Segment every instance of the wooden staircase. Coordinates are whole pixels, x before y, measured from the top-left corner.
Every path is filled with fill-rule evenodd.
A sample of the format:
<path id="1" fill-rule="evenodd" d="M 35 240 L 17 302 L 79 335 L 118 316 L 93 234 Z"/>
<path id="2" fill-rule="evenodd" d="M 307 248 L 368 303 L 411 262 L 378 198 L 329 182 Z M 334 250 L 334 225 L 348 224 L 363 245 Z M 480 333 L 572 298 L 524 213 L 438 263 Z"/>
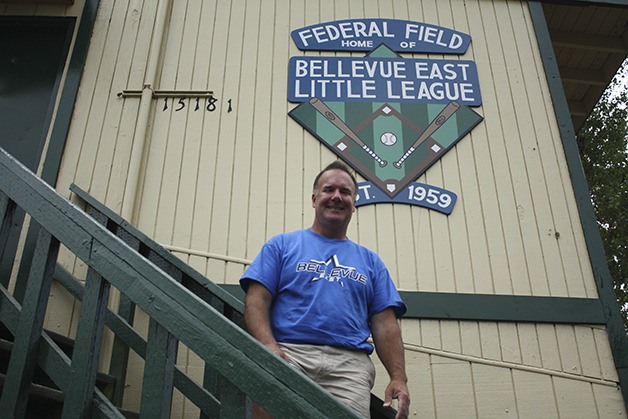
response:
<path id="1" fill-rule="evenodd" d="M 271 353 L 243 330 L 242 302 L 191 268 L 75 186 L 70 189 L 86 204 L 83 210 L 64 199 L 0 148 L 0 251 L 4 249 L 15 208 L 21 208 L 32 218 L 31 229 L 37 230 L 37 239 L 26 283 L 14 288 L 25 290 L 18 300 L 8 289 L 8 278 L 0 278 L 0 321 L 6 332 L 0 336 L 0 347 L 4 348 L 0 407 L 3 417 L 33 417 L 42 412 L 47 417 L 78 418 L 94 417 L 119 418 L 138 416 L 144 418 L 170 418 L 173 389 L 177 390 L 200 410 L 200 418 L 249 418 L 252 401 L 257 402 L 278 418 L 355 418 L 353 412 Z M 51 284 L 54 279 L 82 304 L 75 342 L 52 334 L 42 329 Z M 136 415 L 121 409 L 129 356 L 131 350 L 145 360 L 140 410 Z M 203 382 L 197 383 L 174 363 L 179 342 L 192 351 L 205 363 Z M 60 244 L 89 266 L 85 281 L 80 281 L 56 262 Z M 103 332 L 105 326 L 115 335 L 109 372 L 97 371 Z M 144 339 L 133 328 L 135 308 L 140 309 L 150 317 L 148 337 Z M 374 419 L 394 417 L 394 409 L 383 409 L 381 400 L 372 395 L 372 415 Z M 120 291 L 120 303 L 115 312 L 106 307 L 111 286 Z"/>

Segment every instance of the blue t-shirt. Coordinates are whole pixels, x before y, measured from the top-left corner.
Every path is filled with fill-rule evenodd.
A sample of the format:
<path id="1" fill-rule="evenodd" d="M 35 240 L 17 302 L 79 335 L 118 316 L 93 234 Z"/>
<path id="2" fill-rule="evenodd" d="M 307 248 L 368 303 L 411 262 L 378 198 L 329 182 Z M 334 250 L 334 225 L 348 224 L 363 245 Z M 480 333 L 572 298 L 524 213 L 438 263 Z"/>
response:
<path id="1" fill-rule="evenodd" d="M 349 240 L 339 240 L 326 238 L 308 229 L 274 236 L 267 242 L 240 280 L 242 288 L 246 291 L 250 279 L 259 282 L 269 290 L 273 297 L 273 303 L 270 310 L 270 317 L 273 334 L 277 342 L 328 345 L 372 352 L 374 347 L 366 341 L 370 335 L 369 321 L 372 316 L 390 307 L 394 308 L 396 317 L 400 317 L 407 311 L 382 260 L 372 251 Z"/>

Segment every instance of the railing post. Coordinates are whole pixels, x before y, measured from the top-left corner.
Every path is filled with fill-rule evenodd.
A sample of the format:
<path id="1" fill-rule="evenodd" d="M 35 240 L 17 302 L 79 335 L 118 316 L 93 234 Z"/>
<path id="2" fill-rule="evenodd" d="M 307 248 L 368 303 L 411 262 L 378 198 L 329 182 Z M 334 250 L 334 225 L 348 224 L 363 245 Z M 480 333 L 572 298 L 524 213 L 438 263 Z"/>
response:
<path id="1" fill-rule="evenodd" d="M 212 394 L 218 399 L 220 399 L 220 392 L 221 388 L 219 384 L 220 375 L 206 363 L 204 364 L 203 383 L 203 387 Z M 209 416 L 203 412 L 201 412 L 198 419 L 209 419 Z"/>
<path id="2" fill-rule="evenodd" d="M 163 327 L 151 318 L 149 324 L 142 394 L 140 410 L 140 419 L 146 419 L 161 418 L 165 419 L 170 417 L 173 393 L 173 379 L 178 347 L 178 340 Z M 177 282 L 181 282 L 181 272 L 153 251 L 146 248 L 147 252 L 143 252 L 145 257 L 173 278 Z"/>
<path id="3" fill-rule="evenodd" d="M 112 397 L 112 402 L 117 406 L 122 406 L 127 372 L 128 368 L 129 352 L 129 347 L 118 335 L 114 335 L 114 339 L 112 347 L 112 352 L 109 369 L 109 375 L 113 376 L 116 380 Z M 135 309 L 135 304 L 131 301 L 122 293 L 119 300 L 117 314 L 130 325 L 134 325 Z"/>
<path id="4" fill-rule="evenodd" d="M 9 232 L 16 206 L 14 202 L 8 198 L 8 196 L 0 191 L 0 259 L 1 261 L 9 236 Z M 10 277 L 9 275 L 5 278 L 0 278 L 0 283 L 7 288 Z"/>
<path id="5" fill-rule="evenodd" d="M 114 405 L 118 406 L 122 406 L 124 395 L 129 356 L 129 346 L 118 336 L 114 334 L 109 370 L 109 375 L 113 376 L 116 380 L 111 398 Z M 128 245 L 136 251 L 138 251 L 140 246 L 140 241 L 125 231 L 116 224 L 112 227 L 109 222 L 109 218 L 99 210 L 88 204 L 85 212 L 117 236 Z M 135 304 L 131 301 L 121 292 L 119 295 L 117 314 L 130 325 L 134 325 L 135 309 Z"/>
<path id="6" fill-rule="evenodd" d="M 245 395 L 235 386 L 227 380 L 223 380 L 221 399 L 221 408 L 220 417 L 223 419 L 242 418 L 246 418 L 246 407 L 247 407 Z"/>
<path id="7" fill-rule="evenodd" d="M 28 391 L 36 365 L 38 347 L 55 268 L 59 247 L 59 241 L 53 237 L 46 230 L 41 229 L 38 238 L 27 284 L 11 357 L 9 363 L 5 385 L 0 400 L 0 412 L 7 417 L 16 419 L 24 417 L 28 400 Z"/>
<path id="8" fill-rule="evenodd" d="M 62 419 L 77 418 L 88 418 L 91 414 L 91 407 L 94 393 L 100 349 L 104 328 L 105 314 L 111 285 L 99 274 L 90 268 L 87 274 L 84 296 L 82 301 L 75 345 L 72 357 L 70 376 L 73 384 L 66 392 Z M 92 244 L 92 253 L 98 251 L 97 245 Z"/>
<path id="9" fill-rule="evenodd" d="M 143 384 L 139 418 L 144 419 L 170 418 L 173 392 L 173 379 L 177 353 L 178 340 L 159 324 L 151 318 L 149 325 L 148 338 L 145 362 Z"/>
<path id="10" fill-rule="evenodd" d="M 0 218 L 1 222 L 0 229 L 0 261 L 2 261 L 5 250 L 9 240 L 11 227 L 15 212 L 16 206 L 14 202 L 8 198 L 6 194 L 0 192 Z M 0 284 L 7 288 L 10 280 L 10 275 L 3 275 L 0 278 Z"/>

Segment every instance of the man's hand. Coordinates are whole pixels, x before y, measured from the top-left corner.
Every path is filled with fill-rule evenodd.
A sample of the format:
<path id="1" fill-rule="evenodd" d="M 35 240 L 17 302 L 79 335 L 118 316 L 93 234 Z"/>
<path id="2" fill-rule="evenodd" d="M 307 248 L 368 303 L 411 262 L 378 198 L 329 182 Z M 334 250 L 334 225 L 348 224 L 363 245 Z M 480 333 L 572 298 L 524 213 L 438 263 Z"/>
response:
<path id="1" fill-rule="evenodd" d="M 406 419 L 409 415 L 410 398 L 408 389 L 405 381 L 395 380 L 391 380 L 385 391 L 384 407 L 390 407 L 393 399 L 397 399 L 398 401 L 396 419 Z"/>
<path id="2" fill-rule="evenodd" d="M 401 335 L 401 331 L 392 308 L 387 309 L 374 315 L 370 320 L 373 339 L 378 356 L 385 367 L 390 377 L 390 382 L 385 391 L 384 407 L 389 407 L 394 399 L 398 399 L 398 405 L 396 419 L 406 419 L 409 414 L 410 397 L 407 385 L 407 378 L 405 370 L 405 354 Z"/>

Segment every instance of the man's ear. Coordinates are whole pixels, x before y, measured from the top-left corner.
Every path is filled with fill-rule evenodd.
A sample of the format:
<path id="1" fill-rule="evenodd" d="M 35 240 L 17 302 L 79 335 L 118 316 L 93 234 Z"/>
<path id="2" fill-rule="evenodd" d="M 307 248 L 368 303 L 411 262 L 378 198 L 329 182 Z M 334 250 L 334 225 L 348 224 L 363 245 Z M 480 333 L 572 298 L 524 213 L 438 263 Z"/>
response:
<path id="1" fill-rule="evenodd" d="M 312 193 L 311 198 L 312 204 L 313 209 L 315 205 L 315 199 L 316 195 L 313 193 Z"/>

